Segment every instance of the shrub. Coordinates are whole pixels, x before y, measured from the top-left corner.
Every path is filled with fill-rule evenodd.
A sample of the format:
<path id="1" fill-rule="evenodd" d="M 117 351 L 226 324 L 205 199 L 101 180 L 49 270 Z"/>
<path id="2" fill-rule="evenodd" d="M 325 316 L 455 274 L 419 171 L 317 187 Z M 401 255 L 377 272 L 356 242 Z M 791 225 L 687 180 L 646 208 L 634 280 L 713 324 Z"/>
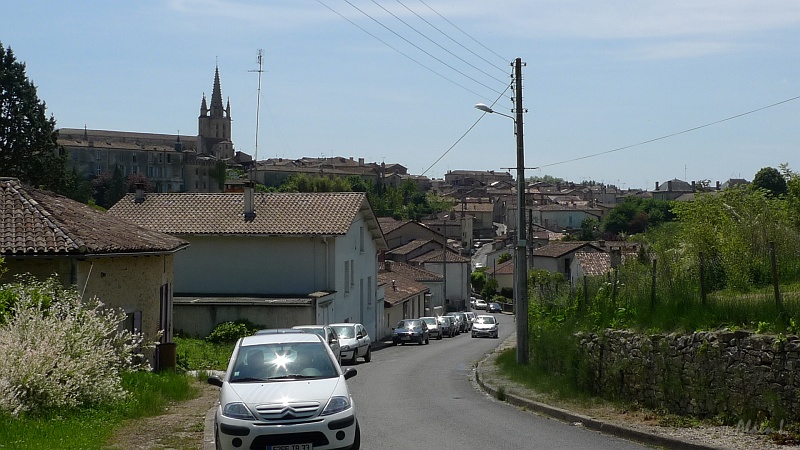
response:
<path id="1" fill-rule="evenodd" d="M 0 412 L 14 416 L 54 409 L 70 409 L 122 399 L 126 396 L 121 383 L 121 375 L 125 371 L 148 367 L 138 350 L 145 345 L 143 335 L 118 328 L 126 316 L 121 310 L 106 308 L 97 300 L 83 301 L 74 289 L 63 289 L 55 279 L 39 282 L 30 277 L 0 288 L 4 298 L 13 298 L 12 306 L 6 313 L 0 326 L 0 399 Z"/>
<path id="2" fill-rule="evenodd" d="M 228 343 L 237 341 L 239 338 L 254 334 L 258 330 L 263 327 L 257 326 L 246 320 L 239 320 L 234 322 L 224 322 L 217 325 L 212 331 L 206 339 L 208 342 L 215 343 Z"/>

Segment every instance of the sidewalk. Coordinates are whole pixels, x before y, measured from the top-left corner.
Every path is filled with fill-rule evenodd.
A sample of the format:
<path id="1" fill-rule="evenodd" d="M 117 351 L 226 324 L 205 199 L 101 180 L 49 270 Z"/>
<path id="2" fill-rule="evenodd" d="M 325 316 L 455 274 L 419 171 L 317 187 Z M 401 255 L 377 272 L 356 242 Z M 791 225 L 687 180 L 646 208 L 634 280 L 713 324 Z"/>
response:
<path id="1" fill-rule="evenodd" d="M 717 444 L 698 442 L 699 433 L 695 428 L 683 429 L 631 423 L 624 413 L 615 413 L 620 417 L 616 419 L 607 417 L 599 418 L 592 414 L 591 407 L 582 414 L 566 409 L 544 403 L 545 396 L 526 387 L 513 382 L 500 373 L 495 363 L 498 356 L 502 350 L 516 347 L 516 335 L 514 334 L 503 342 L 496 350 L 489 354 L 475 366 L 474 379 L 476 385 L 496 400 L 502 387 L 506 402 L 537 414 L 549 417 L 578 426 L 649 445 L 672 449 L 722 450 L 735 448 L 728 442 Z M 611 409 L 597 408 L 598 415 L 608 415 Z M 752 442 L 738 448 L 765 448 L 751 446 Z M 677 436 L 675 434 L 691 435 L 691 440 L 687 437 Z M 737 435 L 737 441 L 742 439 Z"/>

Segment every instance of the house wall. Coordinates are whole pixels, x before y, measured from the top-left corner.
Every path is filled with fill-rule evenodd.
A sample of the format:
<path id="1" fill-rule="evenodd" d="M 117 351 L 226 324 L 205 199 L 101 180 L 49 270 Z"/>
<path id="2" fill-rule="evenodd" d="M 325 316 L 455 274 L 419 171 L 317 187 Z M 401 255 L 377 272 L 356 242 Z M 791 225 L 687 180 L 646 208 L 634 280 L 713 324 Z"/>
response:
<path id="1" fill-rule="evenodd" d="M 358 217 L 345 235 L 332 237 L 230 236 L 180 236 L 192 245 L 175 256 L 175 292 L 181 295 L 216 296 L 292 296 L 305 297 L 312 293 L 322 291 L 333 292 L 333 301 L 324 315 L 313 314 L 310 324 L 327 317 L 327 323 L 346 322 L 362 323 L 371 335 L 377 331 L 378 316 L 376 312 L 377 282 L 377 247 L 362 218 Z"/>
<path id="2" fill-rule="evenodd" d="M 449 263 L 444 265 L 447 269 L 446 278 L 446 300 L 449 299 L 450 303 L 444 302 L 445 309 L 449 308 L 459 310 L 464 310 L 469 304 L 468 300 L 471 292 L 470 285 L 470 267 L 469 263 Z M 423 269 L 440 274 L 444 274 L 442 262 L 424 263 Z"/>
<path id="3" fill-rule="evenodd" d="M 223 322 L 234 321 L 245 318 L 254 324 L 266 328 L 289 328 L 296 325 L 311 324 L 316 324 L 314 304 L 299 306 L 272 306 L 266 307 L 262 304 L 242 305 L 244 304 L 228 305 L 179 302 L 174 304 L 175 330 L 188 336 L 204 338 L 208 336 L 215 326 Z"/>
<path id="4" fill-rule="evenodd" d="M 172 254 L 146 256 L 83 257 L 79 260 L 70 257 L 42 259 L 36 258 L 13 260 L 5 260 L 9 272 L 3 279 L 11 279 L 9 275 L 20 273 L 29 273 L 39 279 L 45 279 L 54 273 L 64 286 L 75 286 L 85 299 L 96 297 L 108 307 L 123 309 L 129 317 L 124 326 L 132 330 L 135 315 L 137 324 L 147 340 L 155 340 L 161 329 L 161 286 L 167 285 L 168 302 L 172 299 L 171 287 L 174 279 Z M 171 324 L 168 320 L 165 332 L 166 342 L 170 342 L 172 333 Z M 145 356 L 154 364 L 154 352 L 146 349 Z"/>
<path id="5" fill-rule="evenodd" d="M 552 210 L 541 211 L 533 210 L 533 217 L 534 223 L 544 226 L 551 229 L 555 228 L 570 229 L 579 228 L 583 220 L 588 217 L 597 217 L 585 211 L 577 210 L 552 211 Z"/>

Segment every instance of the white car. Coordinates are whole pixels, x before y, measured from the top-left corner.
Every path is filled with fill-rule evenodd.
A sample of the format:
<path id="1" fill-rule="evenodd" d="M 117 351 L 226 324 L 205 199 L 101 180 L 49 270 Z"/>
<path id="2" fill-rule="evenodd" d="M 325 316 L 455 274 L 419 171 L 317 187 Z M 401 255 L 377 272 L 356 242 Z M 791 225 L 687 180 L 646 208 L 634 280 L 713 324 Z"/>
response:
<path id="1" fill-rule="evenodd" d="M 214 437 L 217 450 L 266 449 L 360 449 L 360 432 L 355 406 L 345 381 L 358 373 L 355 369 L 342 370 L 329 347 L 318 335 L 310 333 L 275 333 L 243 337 L 236 344 L 224 378 L 210 377 L 207 382 L 220 388 L 219 404 L 216 409 L 214 421 Z"/>
<path id="2" fill-rule="evenodd" d="M 291 328 L 316 334 L 326 340 L 337 360 L 341 365 L 341 352 L 339 340 L 337 333 L 329 325 L 298 325 Z"/>
<path id="3" fill-rule="evenodd" d="M 471 335 L 474 338 L 480 336 L 486 336 L 494 338 L 498 338 L 499 332 L 499 326 L 494 316 L 490 315 L 478 315 L 473 324 Z"/>
<path id="4" fill-rule="evenodd" d="M 474 303 L 474 308 L 476 309 L 480 309 L 485 310 L 487 306 L 487 302 L 485 300 L 481 299 L 476 299 Z"/>
<path id="5" fill-rule="evenodd" d="M 339 338 L 341 357 L 342 362 L 346 362 L 350 364 L 355 364 L 358 357 L 362 357 L 366 363 L 371 362 L 371 339 L 363 325 L 358 323 L 336 323 L 330 325 L 336 332 Z"/>

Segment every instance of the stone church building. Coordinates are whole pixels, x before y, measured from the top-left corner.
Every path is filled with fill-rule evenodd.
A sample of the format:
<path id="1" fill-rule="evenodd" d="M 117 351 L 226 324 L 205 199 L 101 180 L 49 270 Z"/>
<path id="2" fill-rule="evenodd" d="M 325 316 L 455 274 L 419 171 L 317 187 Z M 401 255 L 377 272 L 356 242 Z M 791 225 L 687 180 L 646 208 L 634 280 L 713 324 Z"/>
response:
<path id="1" fill-rule="evenodd" d="M 220 171 L 224 175 L 225 164 L 237 164 L 237 157 L 247 159 L 250 155 L 236 154 L 231 137 L 231 114 L 230 99 L 224 107 L 218 66 L 215 71 L 210 107 L 203 93 L 198 122 L 198 134 L 194 136 L 82 129 L 59 128 L 59 143 L 67 150 L 69 167 L 74 168 L 88 180 L 104 173 L 113 173 L 118 167 L 124 176 L 140 173 L 154 184 L 157 192 L 222 192 L 224 188 L 224 176 L 220 182 Z"/>

